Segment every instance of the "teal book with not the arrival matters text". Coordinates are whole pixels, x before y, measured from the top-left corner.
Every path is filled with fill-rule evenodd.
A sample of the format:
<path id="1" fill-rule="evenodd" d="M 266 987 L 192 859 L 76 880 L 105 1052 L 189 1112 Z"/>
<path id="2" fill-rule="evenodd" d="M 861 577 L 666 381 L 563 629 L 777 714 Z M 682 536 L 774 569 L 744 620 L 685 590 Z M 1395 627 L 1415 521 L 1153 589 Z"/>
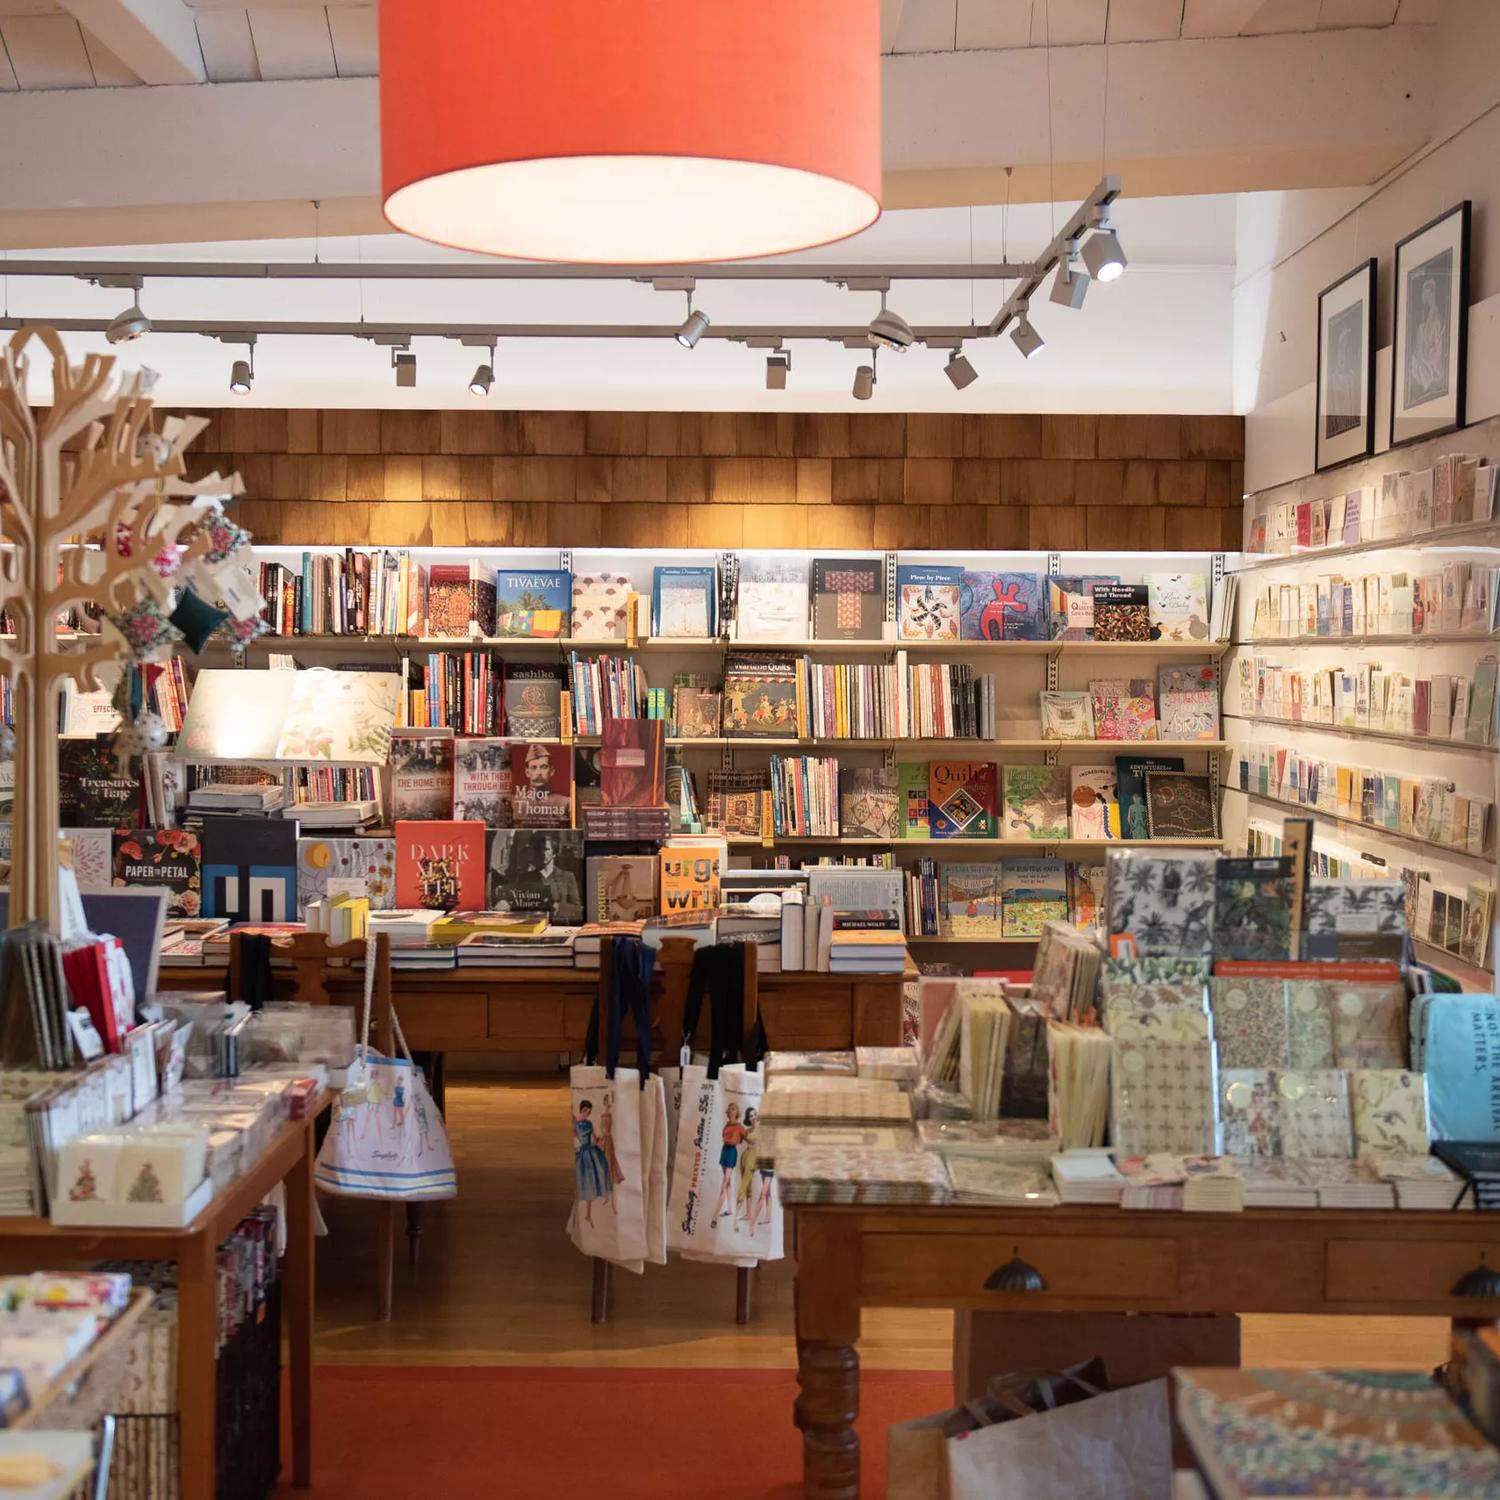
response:
<path id="1" fill-rule="evenodd" d="M 1470 1141 L 1500 1141 L 1500 1001 L 1494 994 L 1455 994 L 1434 997 L 1428 1001 L 1422 1019 L 1423 1032 L 1421 1054 L 1427 1073 L 1431 1133 L 1435 1139 Z"/>

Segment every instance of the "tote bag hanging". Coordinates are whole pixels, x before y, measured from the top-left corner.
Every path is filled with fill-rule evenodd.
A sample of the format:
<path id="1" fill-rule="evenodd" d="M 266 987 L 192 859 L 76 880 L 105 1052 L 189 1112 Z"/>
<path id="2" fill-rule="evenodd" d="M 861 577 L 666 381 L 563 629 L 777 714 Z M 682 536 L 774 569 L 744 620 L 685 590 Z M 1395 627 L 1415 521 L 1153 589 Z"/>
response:
<path id="1" fill-rule="evenodd" d="M 700 950 L 695 960 L 684 1021 L 684 1055 L 689 1045 L 706 994 L 710 1003 L 710 1046 L 707 1064 L 687 1063 L 682 1068 L 681 1100 L 668 1209 L 668 1247 L 688 1258 L 747 1265 L 783 1256 L 783 1221 L 773 1173 L 755 1153 L 763 1078 L 760 1062 L 766 1048 L 764 1029 L 758 1019 L 751 1038 L 742 1037 L 742 1000 L 733 978 L 744 957 L 734 946 Z"/>
<path id="2" fill-rule="evenodd" d="M 610 1021 L 604 1066 L 599 1065 L 599 1012 L 597 996 L 585 1044 L 585 1062 L 570 1069 L 571 1126 L 574 1151 L 574 1201 L 567 1228 L 575 1246 L 585 1255 L 601 1258 L 640 1274 L 647 1255 L 647 1167 L 653 1150 L 643 1150 L 643 1074 L 649 1070 L 649 1025 L 637 1041 L 641 1068 L 618 1067 L 623 990 L 648 985 L 655 954 L 637 942 L 616 941 L 612 955 L 615 980 L 608 999 Z"/>
<path id="3" fill-rule="evenodd" d="M 456 1175 L 444 1122 L 412 1057 L 393 1009 L 392 1021 L 402 1056 L 390 1059 L 372 1051 L 368 1045 L 376 957 L 373 938 L 366 949 L 360 1042 L 345 1085 L 334 1105 L 332 1121 L 314 1166 L 314 1184 L 334 1196 L 406 1201 L 428 1201 L 449 1198 L 456 1194 Z"/>

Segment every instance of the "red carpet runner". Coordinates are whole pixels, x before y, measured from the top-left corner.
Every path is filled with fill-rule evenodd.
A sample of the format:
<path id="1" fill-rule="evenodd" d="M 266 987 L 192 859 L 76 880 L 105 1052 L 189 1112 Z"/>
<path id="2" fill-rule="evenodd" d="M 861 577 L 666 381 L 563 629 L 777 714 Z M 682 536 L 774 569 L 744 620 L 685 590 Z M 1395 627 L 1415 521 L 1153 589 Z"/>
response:
<path id="1" fill-rule="evenodd" d="M 614 1500 L 655 1500 L 679 1496 L 718 1500 L 792 1500 L 801 1494 L 800 1436 L 791 1423 L 796 1378 L 790 1371 L 713 1369 L 319 1366 L 315 1374 L 315 1488 L 301 1493 L 284 1485 L 277 1498 L 310 1495 L 319 1500 L 363 1500 L 396 1495 L 488 1500 L 500 1494 L 535 1500 L 574 1500 L 597 1495 Z M 951 1381 L 947 1372 L 868 1372 L 862 1378 L 863 1491 L 870 1498 L 884 1494 L 886 1426 L 951 1405 Z"/>

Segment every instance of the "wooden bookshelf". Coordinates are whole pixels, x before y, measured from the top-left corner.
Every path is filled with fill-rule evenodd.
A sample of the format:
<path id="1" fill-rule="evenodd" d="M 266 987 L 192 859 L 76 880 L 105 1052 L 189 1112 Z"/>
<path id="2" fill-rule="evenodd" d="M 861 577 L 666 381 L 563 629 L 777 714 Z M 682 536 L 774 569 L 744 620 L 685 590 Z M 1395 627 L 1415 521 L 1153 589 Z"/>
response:
<path id="1" fill-rule="evenodd" d="M 1071 857 L 1092 852 L 1101 856 L 1109 849 L 1131 848 L 1178 849 L 1223 849 L 1225 840 L 1218 838 L 1126 840 L 1122 839 L 1068 839 L 944 838 L 879 840 L 870 838 L 839 836 L 774 836 L 767 838 L 748 835 L 732 835 L 727 840 L 730 848 L 816 847 L 863 848 L 871 850 L 907 850 L 929 854 L 954 849 L 987 849 L 1014 853 L 1029 852 L 1038 857 Z"/>

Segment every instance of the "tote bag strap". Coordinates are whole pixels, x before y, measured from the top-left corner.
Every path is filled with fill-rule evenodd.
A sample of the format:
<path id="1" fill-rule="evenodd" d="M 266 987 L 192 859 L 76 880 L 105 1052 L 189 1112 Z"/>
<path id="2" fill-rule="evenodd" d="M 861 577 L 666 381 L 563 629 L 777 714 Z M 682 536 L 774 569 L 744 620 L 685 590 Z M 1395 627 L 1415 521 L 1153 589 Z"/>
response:
<path id="1" fill-rule="evenodd" d="M 359 1025 L 357 1054 L 359 1062 L 363 1065 L 367 1060 L 369 1049 L 368 1041 L 372 1018 L 376 962 L 376 937 L 372 932 L 366 935 L 361 1012 Z"/>
<path id="2" fill-rule="evenodd" d="M 616 938 L 618 946 L 615 956 L 615 973 L 620 978 L 622 1016 L 628 1014 L 634 1022 L 637 1041 L 637 1064 L 643 1088 L 650 1073 L 652 1021 L 650 987 L 655 965 L 655 950 L 638 939 Z"/>

